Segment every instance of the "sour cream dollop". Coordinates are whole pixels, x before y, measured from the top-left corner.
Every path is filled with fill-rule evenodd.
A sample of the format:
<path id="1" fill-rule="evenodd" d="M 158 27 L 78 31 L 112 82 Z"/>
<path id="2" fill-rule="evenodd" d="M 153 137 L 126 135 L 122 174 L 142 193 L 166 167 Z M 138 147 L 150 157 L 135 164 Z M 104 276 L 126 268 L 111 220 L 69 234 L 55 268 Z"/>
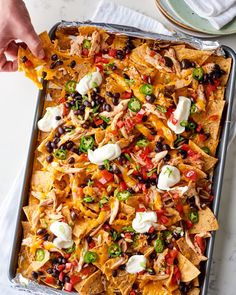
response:
<path id="1" fill-rule="evenodd" d="M 53 243 L 56 247 L 60 249 L 65 248 L 65 249 L 68 248 L 72 247 L 72 246 L 74 242 L 72 239 L 72 230 L 70 226 L 67 223 L 63 222 L 55 221 L 57 222 L 53 222 L 50 227 L 50 231 L 55 235 L 57 236 L 53 241 Z"/>
<path id="2" fill-rule="evenodd" d="M 162 168 L 158 178 L 158 188 L 161 190 L 168 190 L 180 181 L 181 177 L 180 178 L 180 173 L 179 169 L 174 166 L 168 165 L 164 165 Z"/>
<path id="3" fill-rule="evenodd" d="M 113 160 L 119 157 L 121 153 L 121 150 L 119 145 L 117 144 L 107 144 L 93 151 L 92 150 L 88 150 L 88 158 L 90 161 L 90 162 L 98 165 L 102 165 L 103 164 L 105 160 Z"/>
<path id="4" fill-rule="evenodd" d="M 141 233 L 145 233 L 149 231 L 149 229 L 157 223 L 157 216 L 156 212 L 150 211 L 148 212 L 136 212 L 136 215 L 132 222 L 132 226 L 135 231 Z"/>
<path id="5" fill-rule="evenodd" d="M 86 95 L 89 90 L 101 85 L 102 81 L 102 77 L 101 73 L 97 70 L 96 72 L 89 73 L 82 78 L 79 82 L 76 87 L 76 90 L 82 95 Z"/>
<path id="6" fill-rule="evenodd" d="M 44 132 L 49 132 L 53 130 L 63 123 L 63 119 L 62 118 L 63 114 L 63 110 L 61 106 L 60 105 L 58 106 L 52 107 L 48 107 L 46 108 L 46 112 L 43 117 L 38 122 L 38 129 Z M 58 120 L 59 116 L 61 119 Z"/>
<path id="7" fill-rule="evenodd" d="M 177 134 L 180 134 L 184 132 L 185 131 L 185 127 L 181 126 L 181 122 L 186 121 L 188 121 L 189 116 L 190 112 L 191 105 L 191 101 L 189 98 L 182 96 L 180 96 L 176 110 L 173 112 L 171 118 L 172 116 L 173 120 L 171 120 L 170 119 L 167 121 L 168 127 L 172 130 Z M 174 119 L 176 122 L 176 124 L 172 123 Z"/>
<path id="8" fill-rule="evenodd" d="M 146 257 L 143 255 L 134 255 L 130 257 L 126 264 L 126 270 L 128 273 L 133 274 L 138 273 L 146 269 L 146 265 L 147 261 Z"/>

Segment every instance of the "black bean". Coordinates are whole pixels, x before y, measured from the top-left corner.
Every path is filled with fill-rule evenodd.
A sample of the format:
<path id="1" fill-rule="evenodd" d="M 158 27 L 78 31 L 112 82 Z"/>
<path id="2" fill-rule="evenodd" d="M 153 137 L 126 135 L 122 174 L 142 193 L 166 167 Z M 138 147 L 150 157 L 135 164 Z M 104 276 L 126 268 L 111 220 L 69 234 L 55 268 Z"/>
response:
<path id="1" fill-rule="evenodd" d="M 82 111 L 84 111 L 86 107 L 84 106 L 86 105 L 80 105 L 78 109 Z"/>
<path id="2" fill-rule="evenodd" d="M 163 150 L 165 150 L 169 151 L 171 149 L 169 145 L 167 144 L 163 144 Z"/>
<path id="3" fill-rule="evenodd" d="M 61 60 L 57 60 L 55 63 L 56 66 L 59 66 L 63 64 L 63 61 Z"/>
<path id="4" fill-rule="evenodd" d="M 53 143 L 58 144 L 60 142 L 60 138 L 56 137 L 54 137 L 53 142 Z"/>
<path id="5" fill-rule="evenodd" d="M 70 102 L 66 102 L 65 105 L 65 106 L 68 110 L 71 106 Z"/>
<path id="6" fill-rule="evenodd" d="M 146 122 L 148 118 L 147 114 L 146 116 L 145 114 L 142 118 L 142 122 Z"/>
<path id="7" fill-rule="evenodd" d="M 74 210 L 71 210 L 70 215 L 71 219 L 74 221 L 76 218 L 76 214 Z"/>
<path id="8" fill-rule="evenodd" d="M 91 107 L 91 103 L 87 100 L 86 101 L 85 99 L 84 104 L 86 107 Z"/>
<path id="9" fill-rule="evenodd" d="M 121 172 L 119 168 L 115 165 L 113 165 L 113 173 L 116 174 L 120 174 Z"/>
<path id="10" fill-rule="evenodd" d="M 181 149 L 179 152 L 182 158 L 182 159 L 186 159 L 188 155 L 188 154 L 186 150 Z"/>
<path id="11" fill-rule="evenodd" d="M 66 264 L 67 262 L 66 258 L 62 258 L 62 264 Z"/>
<path id="12" fill-rule="evenodd" d="M 49 163 L 51 163 L 52 162 L 54 157 L 52 156 L 54 155 L 50 155 L 46 157 L 46 161 Z"/>
<path id="13" fill-rule="evenodd" d="M 70 159 L 69 157 L 68 164 L 74 164 L 75 162 L 75 161 L 74 157 L 71 157 Z"/>
<path id="14" fill-rule="evenodd" d="M 63 287 L 61 286 L 63 286 L 63 282 L 62 282 L 59 280 L 56 281 L 57 286 Z"/>
<path id="15" fill-rule="evenodd" d="M 167 248 L 172 249 L 173 249 L 174 245 L 173 243 L 168 243 L 167 246 Z"/>
<path id="16" fill-rule="evenodd" d="M 71 150 L 74 145 L 74 142 L 73 141 L 70 141 L 66 142 L 66 149 L 70 150 L 70 148 Z"/>
<path id="17" fill-rule="evenodd" d="M 51 143 L 51 141 L 47 141 L 45 145 L 45 146 L 50 148 L 51 146 L 52 141 Z"/>
<path id="18" fill-rule="evenodd" d="M 151 241 L 151 240 L 155 240 L 157 237 L 157 233 L 153 233 L 149 235 L 148 239 Z"/>
<path id="19" fill-rule="evenodd" d="M 57 144 L 53 142 L 52 141 L 51 146 L 54 150 L 55 149 L 57 148 Z"/>
<path id="20" fill-rule="evenodd" d="M 168 154 L 162 159 L 166 162 L 168 162 L 171 158 L 170 154 Z"/>
<path id="21" fill-rule="evenodd" d="M 53 152 L 53 148 L 51 147 L 46 147 L 46 149 L 48 153 L 52 153 Z"/>
<path id="22" fill-rule="evenodd" d="M 135 282 L 132 286 L 132 289 L 137 290 L 139 287 L 140 286 L 136 283 Z"/>
<path id="23" fill-rule="evenodd" d="M 44 70 L 42 73 L 42 78 L 45 79 L 47 75 L 47 74 Z"/>
<path id="24" fill-rule="evenodd" d="M 77 154 L 80 155 L 80 151 L 79 148 L 75 147 L 73 147 L 72 149 L 72 153 L 73 152 Z"/>
<path id="25" fill-rule="evenodd" d="M 135 192 L 132 188 L 128 188 L 127 191 L 128 191 L 132 194 L 136 193 Z"/>
<path id="26" fill-rule="evenodd" d="M 36 280 L 38 279 L 38 273 L 34 271 L 32 273 L 32 278 Z"/>
<path id="27" fill-rule="evenodd" d="M 150 258 L 154 260 L 157 256 L 157 253 L 156 252 L 153 252 L 150 254 Z"/>
<path id="28" fill-rule="evenodd" d="M 53 61 L 56 61 L 58 58 L 57 54 L 53 54 L 51 57 L 52 62 Z"/>
<path id="29" fill-rule="evenodd" d="M 188 286 L 183 282 L 180 282 L 179 287 L 180 293 L 181 291 L 181 295 L 187 295 L 187 294 L 189 290 Z"/>
<path id="30" fill-rule="evenodd" d="M 156 143 L 155 152 L 161 152 L 163 150 L 163 146 L 161 142 L 157 141 L 159 142 Z"/>
<path id="31" fill-rule="evenodd" d="M 180 238 L 180 233 L 174 231 L 172 235 L 175 240 L 176 238 L 176 240 Z"/>
<path id="32" fill-rule="evenodd" d="M 110 97 L 114 97 L 113 96 L 112 92 L 108 91 L 106 91 L 106 95 Z"/>
<path id="33" fill-rule="evenodd" d="M 146 95 L 145 97 L 146 101 L 150 103 L 154 103 L 156 99 L 155 95 L 151 94 L 150 95 Z"/>
<path id="34" fill-rule="evenodd" d="M 59 138 L 60 137 L 60 133 L 57 131 L 55 134 L 54 138 Z"/>
<path id="35" fill-rule="evenodd" d="M 70 64 L 70 67 L 73 68 L 76 66 L 76 61 L 74 60 L 72 60 Z"/>
<path id="36" fill-rule="evenodd" d="M 56 65 L 54 61 L 52 64 L 51 62 L 50 69 L 54 69 Z"/>
<path id="37" fill-rule="evenodd" d="M 25 56 L 23 56 L 21 60 L 22 60 L 23 64 L 24 63 L 29 60 L 28 59 L 26 56 Z"/>
<path id="38" fill-rule="evenodd" d="M 82 126 L 81 124 L 82 128 L 87 129 L 89 128 L 89 123 L 88 122 L 86 123 L 86 122 L 82 124 Z"/>
<path id="39" fill-rule="evenodd" d="M 155 136 L 156 134 L 157 136 L 157 130 L 153 129 L 155 128 L 150 128 L 151 135 Z"/>
<path id="40" fill-rule="evenodd" d="M 126 265 L 124 264 L 122 265 L 120 265 L 119 268 L 121 270 L 125 270 L 126 269 Z"/>
<path id="41" fill-rule="evenodd" d="M 113 94 L 113 97 L 116 98 L 120 98 L 120 94 L 121 93 L 117 92 Z"/>
<path id="42" fill-rule="evenodd" d="M 44 228 L 39 228 L 36 232 L 37 235 L 44 235 L 46 233 L 46 229 Z"/>
<path id="43" fill-rule="evenodd" d="M 54 269 L 52 275 L 53 277 L 57 278 L 59 276 L 60 272 L 56 269 Z"/>
<path id="44" fill-rule="evenodd" d="M 64 278 L 64 282 L 67 283 L 71 282 L 70 281 L 70 277 L 69 276 L 65 276 Z"/>
<path id="45" fill-rule="evenodd" d="M 117 66 L 115 65 L 114 64 L 111 68 L 113 71 L 117 69 Z"/>
<path id="46" fill-rule="evenodd" d="M 129 80 L 130 79 L 129 76 L 125 73 L 123 73 L 123 76 L 124 78 Z"/>
<path id="47" fill-rule="evenodd" d="M 57 259 L 59 264 L 63 263 L 62 262 L 62 258 L 64 257 L 58 257 L 58 259 Z"/>
<path id="48" fill-rule="evenodd" d="M 113 270 L 112 272 L 112 276 L 115 277 L 116 277 L 118 273 L 117 270 Z"/>
<path id="49" fill-rule="evenodd" d="M 183 59 L 180 64 L 182 70 L 183 69 L 187 69 L 193 67 L 193 62 L 187 59 Z M 195 67 L 195 64 L 194 65 Z"/>
<path id="50" fill-rule="evenodd" d="M 59 148 L 62 150 L 66 150 L 66 143 L 62 144 Z"/>
<path id="51" fill-rule="evenodd" d="M 119 98 L 115 97 L 112 97 L 112 101 L 113 105 L 117 106 L 119 103 Z"/>
<path id="52" fill-rule="evenodd" d="M 51 268 L 49 268 L 46 270 L 48 274 L 52 274 L 53 273 L 53 269 Z"/>
<path id="53" fill-rule="evenodd" d="M 50 236 L 51 235 L 48 234 L 44 235 L 43 239 L 44 241 L 48 241 L 50 237 Z"/>
<path id="54" fill-rule="evenodd" d="M 172 67 L 173 65 L 173 61 L 171 60 L 172 59 L 166 56 L 164 56 L 165 64 L 167 67 Z"/>
<path id="55" fill-rule="evenodd" d="M 86 239 L 88 243 L 91 243 L 93 240 L 94 239 L 90 236 L 89 235 Z"/>

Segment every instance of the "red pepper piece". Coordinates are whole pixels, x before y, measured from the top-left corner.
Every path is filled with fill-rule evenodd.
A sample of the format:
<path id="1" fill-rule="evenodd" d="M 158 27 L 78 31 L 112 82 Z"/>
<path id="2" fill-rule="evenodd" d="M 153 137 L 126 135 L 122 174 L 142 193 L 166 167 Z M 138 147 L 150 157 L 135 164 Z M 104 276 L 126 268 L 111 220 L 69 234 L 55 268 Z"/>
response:
<path id="1" fill-rule="evenodd" d="M 117 50 L 115 49 L 110 49 L 108 53 L 108 55 L 114 58 L 116 58 L 117 54 Z"/>
<path id="2" fill-rule="evenodd" d="M 71 283 L 65 283 L 64 286 L 64 290 L 68 292 L 72 292 L 73 286 Z"/>

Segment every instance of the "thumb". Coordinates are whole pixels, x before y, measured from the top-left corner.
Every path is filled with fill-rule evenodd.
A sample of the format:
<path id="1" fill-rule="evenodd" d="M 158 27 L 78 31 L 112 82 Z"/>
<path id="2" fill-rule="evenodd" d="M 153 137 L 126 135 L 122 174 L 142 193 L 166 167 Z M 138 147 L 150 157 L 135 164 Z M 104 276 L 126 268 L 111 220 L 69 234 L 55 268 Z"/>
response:
<path id="1" fill-rule="evenodd" d="M 33 54 L 34 55 L 40 59 L 42 59 L 46 56 L 45 55 L 40 38 L 39 37 L 34 30 L 33 28 L 32 30 L 31 30 L 25 34 L 22 41 L 26 43 L 28 47 Z"/>

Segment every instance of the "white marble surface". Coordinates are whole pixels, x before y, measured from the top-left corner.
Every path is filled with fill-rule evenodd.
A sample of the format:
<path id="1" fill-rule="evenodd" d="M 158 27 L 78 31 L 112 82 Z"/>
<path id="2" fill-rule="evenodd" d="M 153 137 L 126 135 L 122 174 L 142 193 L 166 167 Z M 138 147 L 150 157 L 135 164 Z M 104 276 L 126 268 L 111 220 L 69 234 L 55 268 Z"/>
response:
<path id="1" fill-rule="evenodd" d="M 0 170 L 0 205 L 4 203 L 4 198 L 10 188 L 17 173 L 22 165 L 27 152 L 37 94 L 37 90 L 31 82 L 24 78 L 21 73 L 7 74 L 0 73 L 0 87 L 1 91 L 0 102 L 0 131 L 1 135 L 0 148 L 1 161 Z M 236 188 L 236 140 L 229 149 L 225 173 L 224 182 L 219 220 L 220 220 L 220 230 L 217 234 L 209 292 L 210 295 L 236 295 L 236 216 L 235 212 L 236 208 L 236 199 L 234 195 Z M 58 21 L 62 19 L 67 20 L 86 20 L 91 17 L 99 0 L 25 0 L 31 15 L 33 24 L 38 32 L 49 29 Z M 157 12 L 154 0 L 116 0 L 115 2 L 122 4 L 135 9 L 159 20 L 163 20 Z M 220 37 L 220 42 L 229 46 L 236 50 L 236 35 Z"/>

